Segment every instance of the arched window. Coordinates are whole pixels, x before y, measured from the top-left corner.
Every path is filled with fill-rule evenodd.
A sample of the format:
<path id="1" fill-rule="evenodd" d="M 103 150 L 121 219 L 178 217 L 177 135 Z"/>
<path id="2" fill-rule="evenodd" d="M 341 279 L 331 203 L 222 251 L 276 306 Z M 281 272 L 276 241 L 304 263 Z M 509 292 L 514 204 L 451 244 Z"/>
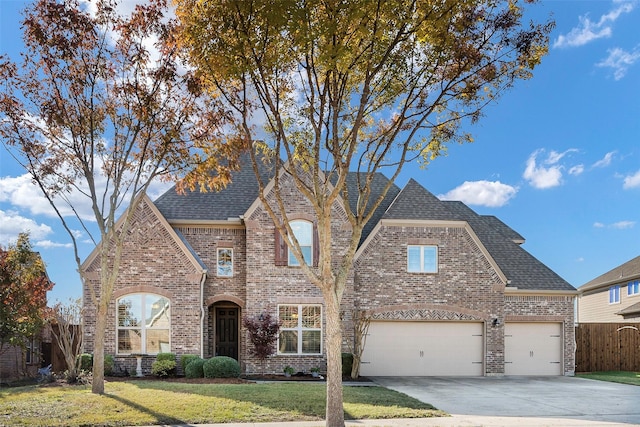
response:
<path id="1" fill-rule="evenodd" d="M 306 264 L 311 265 L 313 264 L 313 224 L 310 222 L 301 220 L 290 221 L 290 226 L 300 246 Z M 299 266 L 300 264 L 291 250 L 289 251 L 288 260 L 288 266 Z"/>
<path id="2" fill-rule="evenodd" d="M 138 293 L 125 295 L 116 301 L 117 309 L 117 354 L 123 355 L 130 354 L 155 354 L 163 352 L 170 352 L 170 300 L 159 295 Z"/>

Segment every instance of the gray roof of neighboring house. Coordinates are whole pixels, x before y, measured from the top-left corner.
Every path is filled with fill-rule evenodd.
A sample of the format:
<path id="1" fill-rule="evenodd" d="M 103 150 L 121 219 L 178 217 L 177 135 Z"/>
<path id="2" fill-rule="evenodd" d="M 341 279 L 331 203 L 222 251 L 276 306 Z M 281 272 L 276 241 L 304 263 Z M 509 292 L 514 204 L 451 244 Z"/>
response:
<path id="1" fill-rule="evenodd" d="M 640 255 L 593 279 L 579 287 L 579 291 L 584 291 L 594 289 L 600 286 L 608 286 L 617 282 L 623 282 L 629 279 L 635 279 L 640 277 Z"/>
<path id="2" fill-rule="evenodd" d="M 638 302 L 623 309 L 616 313 L 616 314 L 624 316 L 627 316 L 631 315 L 640 314 L 640 302 Z"/>
<path id="3" fill-rule="evenodd" d="M 518 243 L 525 242 L 523 237 L 494 216 L 481 216 L 461 202 L 440 200 L 411 178 L 404 188 L 400 190 L 394 183 L 371 219 L 363 229 L 361 244 L 381 219 L 450 220 L 466 221 L 471 227 L 510 282 L 508 286 L 520 289 L 537 290 L 575 290 L 572 286 L 521 247 Z M 225 220 L 242 216 L 258 196 L 258 185 L 252 168 L 248 165 L 232 175 L 232 182 L 224 189 L 218 192 L 202 193 L 197 191 L 179 195 L 173 187 L 154 202 L 158 209 L 167 220 Z M 371 200 L 375 200 L 389 181 L 384 175 L 377 173 L 371 183 Z M 364 176 L 351 172 L 347 179 L 348 188 L 354 190 L 349 193 L 349 203 L 352 209 L 356 207 L 358 177 Z M 269 178 L 269 170 L 261 170 L 263 179 Z"/>

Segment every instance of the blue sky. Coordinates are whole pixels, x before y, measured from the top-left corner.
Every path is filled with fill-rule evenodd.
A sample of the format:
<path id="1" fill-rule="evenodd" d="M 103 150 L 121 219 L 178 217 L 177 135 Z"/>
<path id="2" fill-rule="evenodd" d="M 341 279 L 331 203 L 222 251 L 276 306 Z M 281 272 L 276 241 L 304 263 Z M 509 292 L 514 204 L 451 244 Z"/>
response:
<path id="1" fill-rule="evenodd" d="M 450 146 L 447 157 L 437 158 L 425 171 L 413 165 L 406 168 L 397 182 L 401 187 L 412 177 L 442 199 L 461 200 L 481 214 L 495 215 L 526 238 L 525 248 L 570 283 L 577 287 L 640 254 L 640 30 L 640 3 L 636 1 L 542 1 L 530 8 L 528 16 L 536 20 L 551 18 L 557 22 L 551 37 L 550 52 L 531 80 L 520 82 L 494 105 L 487 108 L 480 123 L 470 129 L 476 141 L 471 144 Z M 49 275 L 56 285 L 49 295 L 50 300 L 81 296 L 81 283 L 77 273 L 70 240 L 49 207 L 17 163 L 0 147 L 0 245 L 14 241 L 19 232 L 30 230 L 32 242 L 47 264 Z M 19 0 L 0 0 L 0 52 L 16 59 L 21 48 L 19 12 L 27 2 Z M 80 255 L 86 258 L 93 247 L 81 238 Z M 156 186 L 151 197 L 156 196 L 164 189 Z"/>

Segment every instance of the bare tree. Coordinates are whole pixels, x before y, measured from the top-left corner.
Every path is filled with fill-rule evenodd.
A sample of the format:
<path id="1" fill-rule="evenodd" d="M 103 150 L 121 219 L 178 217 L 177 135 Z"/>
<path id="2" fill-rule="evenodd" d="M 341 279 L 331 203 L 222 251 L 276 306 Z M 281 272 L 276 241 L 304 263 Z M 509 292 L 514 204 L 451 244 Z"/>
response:
<path id="1" fill-rule="evenodd" d="M 152 0 L 145 6 L 138 5 L 130 15 L 120 16 L 116 0 L 97 0 L 92 12 L 78 1 L 38 0 L 25 10 L 23 39 L 26 47 L 19 64 L 0 56 L 0 81 L 4 88 L 0 96 L 0 135 L 5 146 L 27 171 L 49 202 L 73 242 L 75 259 L 86 290 L 85 308 L 95 323 L 85 323 L 85 330 L 91 337 L 94 364 L 92 392 L 104 393 L 104 345 L 108 310 L 118 274 L 123 245 L 138 204 L 153 181 L 177 174 L 197 159 L 193 152 L 203 143 L 209 148 L 208 165 L 215 171 L 218 157 L 212 154 L 211 147 L 218 145 L 222 154 L 228 161 L 216 176 L 217 185 L 228 181 L 227 166 L 233 166 L 233 157 L 222 152 L 227 148 L 217 137 L 218 125 L 222 116 L 203 94 L 199 82 L 180 65 L 172 29 L 174 24 L 164 16 L 167 9 L 166 0 Z M 100 277 L 93 283 L 82 270 L 76 226 L 97 246 Z M 129 209 L 117 222 L 125 205 Z"/>
<path id="2" fill-rule="evenodd" d="M 70 299 L 66 304 L 58 302 L 51 308 L 48 321 L 52 336 L 63 354 L 66 366 L 66 378 L 68 382 L 75 382 L 77 378 L 80 360 L 77 358 L 81 352 L 83 341 L 82 318 L 82 299 Z"/>

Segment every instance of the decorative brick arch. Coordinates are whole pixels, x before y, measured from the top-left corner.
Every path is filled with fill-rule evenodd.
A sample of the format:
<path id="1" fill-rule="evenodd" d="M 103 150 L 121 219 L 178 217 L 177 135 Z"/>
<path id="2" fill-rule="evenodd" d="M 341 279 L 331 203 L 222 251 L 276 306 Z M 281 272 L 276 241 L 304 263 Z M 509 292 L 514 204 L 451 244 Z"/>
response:
<path id="1" fill-rule="evenodd" d="M 489 317 L 488 313 L 457 306 L 429 304 L 413 304 L 409 305 L 397 305 L 385 306 L 374 309 L 368 311 L 373 320 L 464 320 L 487 321 Z"/>
<path id="2" fill-rule="evenodd" d="M 241 308 L 245 309 L 245 302 L 241 299 L 232 295 L 224 294 L 219 294 L 212 297 L 207 298 L 205 302 L 205 306 L 209 307 L 210 306 L 217 302 L 223 301 L 227 301 L 232 302 L 239 306 Z"/>
<path id="3" fill-rule="evenodd" d="M 124 288 L 114 292 L 113 297 L 116 300 L 124 295 L 145 293 L 146 294 L 155 294 L 166 298 L 173 302 L 173 297 L 172 293 L 164 289 L 157 287 L 149 285 L 137 285 Z"/>

